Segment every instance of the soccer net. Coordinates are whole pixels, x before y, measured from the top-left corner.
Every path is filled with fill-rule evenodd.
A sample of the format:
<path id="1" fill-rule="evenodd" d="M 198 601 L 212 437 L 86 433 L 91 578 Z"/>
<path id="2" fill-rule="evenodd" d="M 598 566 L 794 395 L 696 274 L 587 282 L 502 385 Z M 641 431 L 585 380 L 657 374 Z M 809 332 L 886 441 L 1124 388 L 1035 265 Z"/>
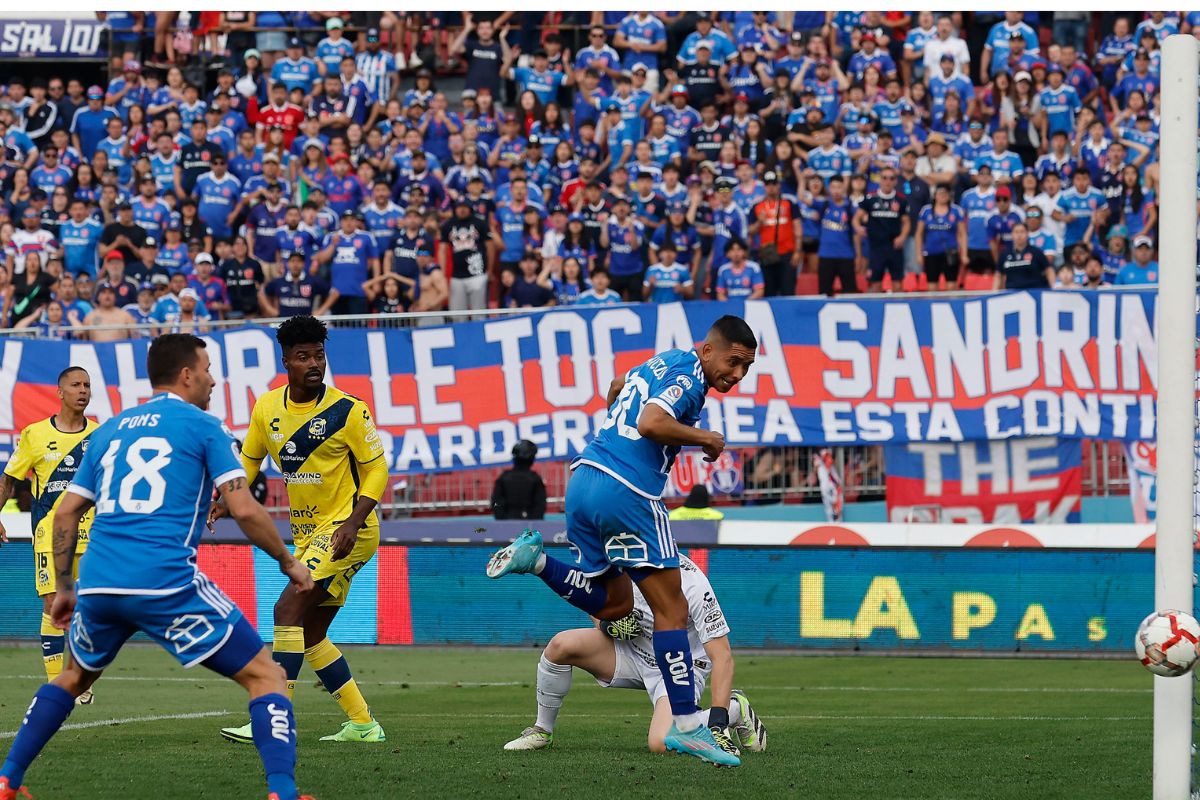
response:
<path id="1" fill-rule="evenodd" d="M 1193 36 L 1175 35 L 1164 40 L 1161 84 L 1160 190 L 1158 320 L 1158 387 L 1156 495 L 1155 608 L 1194 612 L 1195 537 L 1200 521 L 1196 513 L 1199 481 L 1197 445 L 1196 292 L 1197 278 L 1197 100 L 1200 87 L 1200 44 Z M 1157 800 L 1200 799 L 1200 771 L 1192 751 L 1194 731 L 1194 680 L 1154 677 L 1153 799 Z"/>

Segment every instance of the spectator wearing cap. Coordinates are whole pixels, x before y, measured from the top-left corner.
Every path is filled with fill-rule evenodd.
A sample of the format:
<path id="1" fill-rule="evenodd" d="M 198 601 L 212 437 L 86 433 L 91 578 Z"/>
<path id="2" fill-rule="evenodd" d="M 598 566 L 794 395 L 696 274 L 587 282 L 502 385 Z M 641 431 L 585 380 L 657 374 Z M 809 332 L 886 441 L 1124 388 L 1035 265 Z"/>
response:
<path id="1" fill-rule="evenodd" d="M 227 171 L 227 163 L 224 153 L 218 153 L 212 158 L 210 171 L 199 176 L 196 181 L 194 191 L 197 201 L 197 216 L 211 229 L 214 239 L 227 239 L 231 237 L 241 195 L 241 182 Z"/>
<path id="2" fill-rule="evenodd" d="M 502 303 L 505 308 L 538 308 L 556 305 L 556 300 L 553 290 L 545 287 L 538 281 L 539 273 L 537 256 L 532 253 L 524 253 L 519 262 L 519 272 L 503 272 L 502 281 L 505 291 Z"/>
<path id="3" fill-rule="evenodd" d="M 354 58 L 355 52 L 354 45 L 344 37 L 344 22 L 339 16 L 329 17 L 325 22 L 326 36 L 319 41 L 315 47 L 314 54 L 320 75 L 325 76 L 338 73 L 342 59 L 346 57 Z"/>
<path id="4" fill-rule="evenodd" d="M 886 48 L 879 46 L 876 35 L 869 31 L 861 36 L 858 50 L 849 59 L 847 73 L 852 80 L 862 82 L 867 68 L 872 66 L 879 70 L 884 79 L 897 78 L 897 66 Z"/>
<path id="5" fill-rule="evenodd" d="M 1114 116 L 1128 105 L 1130 96 L 1137 91 L 1148 101 L 1159 91 L 1160 77 L 1151 70 L 1151 55 L 1146 49 L 1140 47 L 1131 54 L 1132 60 L 1132 70 L 1121 77 L 1110 94 L 1110 106 Z"/>
<path id="6" fill-rule="evenodd" d="M 486 87 L 494 96 L 499 94 L 501 86 L 500 66 L 503 58 L 503 53 L 492 19 L 480 19 L 477 23 L 472 12 L 466 10 L 462 12 L 463 26 L 449 45 L 449 55 L 454 56 L 463 56 L 468 68 L 464 82 L 465 88 L 477 91 Z"/>
<path id="7" fill-rule="evenodd" d="M 674 78 L 668 73 L 667 78 L 684 86 L 687 92 L 687 97 L 691 105 L 703 112 L 704 106 L 715 102 L 723 90 L 722 79 L 726 63 L 716 58 L 713 52 L 714 42 L 705 38 L 695 43 L 694 56 L 683 64 Z M 732 54 L 736 59 L 736 50 Z"/>
<path id="8" fill-rule="evenodd" d="M 1065 248 L 1069 248 L 1076 244 L 1087 240 L 1086 233 L 1098 209 L 1102 206 L 1107 206 L 1107 200 L 1100 191 L 1091 185 L 1090 175 L 1086 169 L 1078 169 L 1073 176 L 1072 186 L 1062 191 L 1057 202 L 1057 207 L 1052 213 L 1055 220 L 1064 224 L 1065 228 L 1062 239 Z"/>
<path id="9" fill-rule="evenodd" d="M 999 257 L 993 283 L 993 289 L 997 291 L 1006 289 L 1013 290 L 1042 289 L 1052 288 L 1055 284 L 1056 278 L 1055 271 L 1043 252 L 1029 242 L 1028 230 L 1023 222 L 1018 221 L 1011 228 L 1011 247 Z"/>
<path id="10" fill-rule="evenodd" d="M 596 131 L 597 138 L 605 147 L 607 155 L 601 165 L 602 171 L 625 166 L 633 154 L 634 144 L 640 137 L 640 125 L 632 124 L 624 118 L 619 100 L 609 99 L 605 106 L 605 112 Z"/>
<path id="11" fill-rule="evenodd" d="M 195 275 L 188 280 L 188 287 L 194 291 L 212 316 L 218 319 L 224 319 L 231 306 L 227 285 L 223 279 L 214 275 L 215 266 L 211 256 L 204 253 L 202 257 L 198 257 L 195 266 Z"/>
<path id="12" fill-rule="evenodd" d="M 180 290 L 178 297 L 178 311 L 164 320 L 164 326 L 159 328 L 159 333 L 203 333 L 209 331 L 208 314 L 203 312 L 204 306 L 198 293 L 191 286 Z"/>
<path id="13" fill-rule="evenodd" d="M 667 46 L 667 33 L 663 21 L 645 9 L 628 14 L 618 25 L 613 42 L 616 49 L 623 52 L 622 67 L 632 72 L 637 65 L 645 68 L 647 77 L 646 88 L 652 93 L 658 91 L 659 81 L 659 54 L 665 54 Z"/>
<path id="14" fill-rule="evenodd" d="M 69 218 L 60 225 L 59 235 L 65 271 L 73 275 L 85 273 L 94 278 L 97 268 L 97 254 L 103 227 L 98 221 L 89 215 L 86 203 L 81 198 L 73 198 L 69 206 Z"/>
<path id="15" fill-rule="evenodd" d="M 109 250 L 105 257 L 103 267 L 103 275 L 96 285 L 97 292 L 103 288 L 109 288 L 115 292 L 115 303 L 116 307 L 122 307 L 136 301 L 136 296 L 139 289 L 139 283 L 126 275 L 126 261 L 121 250 Z"/>
<path id="16" fill-rule="evenodd" d="M 372 96 L 379 102 L 384 104 L 395 96 L 396 90 L 393 82 L 398 70 L 405 68 L 402 54 L 395 54 L 382 48 L 378 28 L 370 28 L 366 31 L 364 45 L 365 49 L 357 55 L 356 61 L 359 73 L 367 84 Z"/>
<path id="17" fill-rule="evenodd" d="M 177 219 L 173 219 L 168 222 L 165 230 L 164 239 L 158 250 L 156 263 L 170 275 L 178 272 L 191 273 L 193 266 L 187 244 L 182 237 L 182 227 Z"/>
<path id="18" fill-rule="evenodd" d="M 352 124 L 354 99 L 344 93 L 344 88 L 340 75 L 335 72 L 324 77 L 317 85 L 320 91 L 315 91 L 309 101 L 308 114 L 317 118 L 319 132 L 330 140 L 345 136 L 346 129 Z"/>
<path id="19" fill-rule="evenodd" d="M 488 282 L 487 268 L 488 262 L 487 254 L 492 240 L 491 233 L 484 222 L 473 213 L 471 203 L 464 198 L 455 204 L 453 216 L 441 226 L 441 240 L 449 246 L 451 252 L 452 268 L 449 303 L 450 311 L 486 309 Z"/>
<path id="20" fill-rule="evenodd" d="M 141 64 L 135 59 L 129 59 L 124 62 L 121 76 L 116 77 L 110 81 L 105 98 L 105 105 L 109 107 L 115 106 L 122 120 L 127 120 L 129 109 L 135 105 L 145 107 L 149 99 L 149 93 L 142 79 L 141 72 Z"/>
<path id="21" fill-rule="evenodd" d="M 667 203 L 668 212 L 665 222 L 654 232 L 650 242 L 649 252 L 651 260 L 661 260 L 657 253 L 659 249 L 669 246 L 675 250 L 676 262 L 684 266 L 693 277 L 697 275 L 701 263 L 702 251 L 700 237 L 695 226 L 688 220 L 689 202 L 685 196 Z M 567 228 L 571 230 L 571 220 Z"/>
<path id="22" fill-rule="evenodd" d="M 126 276 L 140 285 L 149 281 L 155 273 L 170 274 L 167 269 L 157 264 L 159 241 L 149 233 L 139 249 L 139 260 L 126 265 Z"/>
<path id="23" fill-rule="evenodd" d="M 533 54 L 531 67 L 513 66 L 521 47 L 510 47 L 507 41 L 507 30 L 501 32 L 500 39 L 503 54 L 500 72 L 502 76 L 515 82 L 520 92 L 531 91 L 542 105 L 556 101 L 560 87 L 574 85 L 573 74 L 550 70 L 548 54 L 544 49 L 538 49 Z"/>
<path id="24" fill-rule="evenodd" d="M 272 198 L 271 192 L 273 188 L 278 189 L 280 198 L 289 198 L 292 193 L 291 183 L 284 177 L 279 154 L 273 151 L 269 151 L 261 154 L 261 174 L 255 174 L 243 181 L 243 201 L 248 202 L 265 202 Z"/>
<path id="25" fill-rule="evenodd" d="M 98 144 L 107 134 L 107 120 L 120 117 L 115 110 L 104 105 L 104 91 L 101 87 L 93 85 L 86 90 L 86 106 L 78 109 L 70 122 L 70 130 L 73 145 L 83 158 L 90 161 L 94 155 Z"/>
<path id="26" fill-rule="evenodd" d="M 1056 267 L 1064 261 L 1061 245 L 1055 236 L 1044 227 L 1044 211 L 1039 206 L 1031 204 L 1024 207 L 1024 220 L 1028 230 L 1030 243 L 1042 251 L 1051 265 Z"/>
<path id="27" fill-rule="evenodd" d="M 946 97 L 952 92 L 957 94 L 965 114 L 970 115 L 975 101 L 974 87 L 970 80 L 959 71 L 953 54 L 946 53 L 941 56 L 937 69 L 931 73 L 928 81 L 929 93 L 931 100 L 931 114 L 934 119 L 940 119 L 945 111 Z"/>
<path id="28" fill-rule="evenodd" d="M 993 261 L 998 264 L 1003 256 L 1012 249 L 1012 231 L 1015 225 L 1023 222 L 1024 216 L 1023 210 L 1018 206 L 1014 208 L 1012 189 L 1008 186 L 999 186 L 995 192 L 996 210 L 987 222 L 987 232 L 989 246 L 992 252 Z"/>
<path id="29" fill-rule="evenodd" d="M 996 188 L 993 182 L 991 164 L 983 160 L 972 171 L 976 181 L 976 185 L 961 195 L 960 204 L 967 216 L 968 250 L 969 263 L 964 265 L 977 272 L 989 272 L 996 266 L 988 234 L 988 222 L 996 211 Z"/>
<path id="30" fill-rule="evenodd" d="M 122 308 L 133 318 L 135 324 L 142 325 L 153 325 L 156 321 L 153 315 L 154 306 L 156 302 L 154 284 L 148 281 L 141 283 L 136 301 Z"/>
<path id="31" fill-rule="evenodd" d="M 320 71 L 315 61 L 304 55 L 305 49 L 302 41 L 296 37 L 292 37 L 287 40 L 285 54 L 283 58 L 277 58 L 272 68 L 270 78 L 271 84 L 282 83 L 289 92 L 299 88 L 305 96 L 309 94 L 320 79 Z"/>
<path id="32" fill-rule="evenodd" d="M 708 51 L 711 62 L 719 66 L 736 58 L 737 48 L 732 39 L 722 30 L 714 26 L 710 13 L 701 13 L 696 22 L 696 29 L 685 38 L 676 58 L 681 67 L 696 62 L 700 57 L 698 53 L 702 46 Z"/>
<path id="33" fill-rule="evenodd" d="M 694 293 L 694 284 L 691 270 L 687 264 L 679 262 L 677 252 L 673 244 L 666 243 L 657 249 L 657 261 L 648 268 L 643 279 L 643 299 L 655 303 L 678 302 L 691 299 Z"/>
<path id="34" fill-rule="evenodd" d="M 1016 32 L 1022 38 L 1029 54 L 1037 55 L 1039 51 L 1039 43 L 1037 32 L 1023 21 L 1024 13 L 1020 11 L 1006 11 L 1004 20 L 994 24 L 988 32 L 981 57 L 980 74 L 992 79 L 997 73 L 1006 70 L 1010 48 Z"/>
<path id="35" fill-rule="evenodd" d="M 759 262 L 765 281 L 765 294 L 769 297 L 794 294 L 796 275 L 802 254 L 799 246 L 802 238 L 800 215 L 794 198 L 782 196 L 778 173 L 768 170 L 763 177 L 763 197 L 752 205 L 747 217 L 750 222 L 748 233 L 755 241 L 761 242 L 759 250 Z"/>
<path id="36" fill-rule="evenodd" d="M 355 212 L 348 209 L 341 214 L 340 230 L 327 235 L 317 258 L 322 263 L 329 264 L 330 284 L 340 293 L 333 312 L 339 314 L 364 314 L 368 311 L 365 291 L 363 285 L 369 277 L 379 274 L 380 268 L 379 256 L 374 239 L 369 233 L 358 230 Z"/>
<path id="37" fill-rule="evenodd" d="M 120 253 L 127 264 L 139 260 L 139 250 L 146 237 L 146 229 L 135 223 L 133 219 L 132 206 L 127 202 L 122 202 L 117 205 L 116 219 L 105 226 L 101 233 L 100 240 L 101 248 L 111 255 L 110 251 L 114 249 Z"/>

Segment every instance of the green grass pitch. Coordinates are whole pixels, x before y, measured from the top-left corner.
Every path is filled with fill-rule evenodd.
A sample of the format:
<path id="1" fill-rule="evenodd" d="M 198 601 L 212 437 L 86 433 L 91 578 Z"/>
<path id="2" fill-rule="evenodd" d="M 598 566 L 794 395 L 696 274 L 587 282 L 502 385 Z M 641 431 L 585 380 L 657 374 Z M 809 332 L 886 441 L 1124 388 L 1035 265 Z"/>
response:
<path id="1" fill-rule="evenodd" d="M 909 798 L 1124 798 L 1149 796 L 1151 766 L 1151 676 L 1134 662 L 856 657 L 795 657 L 738 652 L 736 685 L 744 687 L 769 728 L 769 752 L 748 754 L 738 770 L 718 770 L 686 757 L 651 755 L 644 747 L 650 707 L 644 692 L 601 689 L 579 670 L 559 721 L 555 746 L 546 752 L 506 753 L 500 747 L 533 720 L 536 650 L 367 648 L 345 648 L 348 659 L 389 739 L 385 745 L 318 744 L 318 736 L 334 732 L 344 718 L 333 700 L 313 686 L 314 676 L 306 667 L 297 690 L 300 787 L 321 800 L 376 798 L 706 797 Z M 237 686 L 199 668 L 184 673 L 167 655 L 150 647 L 130 646 L 97 686 L 97 704 L 79 710 L 26 776 L 35 800 L 133 800 L 169 798 L 252 798 L 265 796 L 256 750 L 220 740 L 216 729 L 246 721 L 245 695 Z M 40 657 L 32 646 L 0 648 L 0 744 L 5 750 L 39 681 Z"/>

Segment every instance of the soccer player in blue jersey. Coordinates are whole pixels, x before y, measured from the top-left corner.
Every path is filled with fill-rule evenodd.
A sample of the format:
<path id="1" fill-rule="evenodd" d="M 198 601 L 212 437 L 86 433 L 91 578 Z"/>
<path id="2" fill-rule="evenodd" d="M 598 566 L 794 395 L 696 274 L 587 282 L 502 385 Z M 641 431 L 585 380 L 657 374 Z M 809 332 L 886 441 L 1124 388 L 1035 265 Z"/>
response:
<path id="1" fill-rule="evenodd" d="M 665 739 L 665 749 L 692 755 L 717 765 L 738 766 L 741 760 L 721 747 L 708 726 L 724 729 L 728 722 L 710 714 L 707 719 L 696 703 L 693 660 L 687 634 L 688 606 L 681 585 L 679 556 L 661 496 L 669 470 L 682 445 L 701 447 L 709 461 L 718 457 L 726 445 L 722 434 L 697 427 L 709 387 L 725 394 L 735 387 L 754 363 L 758 342 L 744 319 L 727 314 L 716 320 L 698 349 L 665 351 L 613 381 L 607 393 L 608 415 L 598 434 L 574 463 L 566 499 L 568 538 L 580 554 L 574 566 L 546 556 L 538 531 L 527 531 L 492 557 L 486 571 L 494 579 L 513 573 L 535 573 L 564 600 L 601 620 L 618 620 L 632 611 L 632 577 L 656 619 L 653 637 L 654 656 L 670 702 L 673 724 Z"/>
<path id="2" fill-rule="evenodd" d="M 298 800 L 294 776 L 296 737 L 292 704 L 285 694 L 285 677 L 239 609 L 195 565 L 196 552 L 213 486 L 249 539 L 278 561 L 296 591 L 312 592 L 312 575 L 286 548 L 265 510 L 251 496 L 235 440 L 217 419 L 205 413 L 214 385 L 204 341 L 189 334 L 169 334 L 154 340 L 147 356 L 147 372 L 154 394 L 146 403 L 119 413 L 93 433 L 83 459 L 53 518 L 53 551 L 58 591 L 50 612 L 56 626 L 67 630 L 71 658 L 61 674 L 36 692 L 0 771 L 0 800 L 14 800 L 23 790 L 25 771 L 73 711 L 76 698 L 91 688 L 130 637 L 139 630 L 171 652 L 185 668 L 201 664 L 247 688 L 256 744 L 265 769 L 270 800 Z M 96 512 L 77 585 L 72 570 L 80 519 L 94 505 Z"/>

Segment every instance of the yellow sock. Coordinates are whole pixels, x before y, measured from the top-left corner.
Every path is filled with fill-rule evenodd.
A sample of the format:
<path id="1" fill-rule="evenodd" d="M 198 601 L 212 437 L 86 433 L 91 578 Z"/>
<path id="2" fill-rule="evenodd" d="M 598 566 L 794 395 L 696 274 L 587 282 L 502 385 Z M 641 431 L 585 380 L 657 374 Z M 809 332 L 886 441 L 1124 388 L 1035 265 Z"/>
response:
<path id="1" fill-rule="evenodd" d="M 351 674 L 342 652 L 327 638 L 318 644 L 304 651 L 305 659 L 317 674 L 325 687 L 346 713 L 351 722 L 359 724 L 371 723 L 372 719 L 367 703 Z"/>
<path id="2" fill-rule="evenodd" d="M 272 653 L 274 660 L 282 666 L 285 672 L 287 681 L 287 695 L 290 700 L 293 696 L 297 679 L 304 662 L 304 635 L 303 628 L 295 626 L 275 626 Z"/>
<path id="3" fill-rule="evenodd" d="M 65 640 L 64 632 L 54 626 L 48 614 L 42 614 L 40 629 L 44 667 L 48 682 L 52 681 L 61 674 L 63 667 Z"/>

